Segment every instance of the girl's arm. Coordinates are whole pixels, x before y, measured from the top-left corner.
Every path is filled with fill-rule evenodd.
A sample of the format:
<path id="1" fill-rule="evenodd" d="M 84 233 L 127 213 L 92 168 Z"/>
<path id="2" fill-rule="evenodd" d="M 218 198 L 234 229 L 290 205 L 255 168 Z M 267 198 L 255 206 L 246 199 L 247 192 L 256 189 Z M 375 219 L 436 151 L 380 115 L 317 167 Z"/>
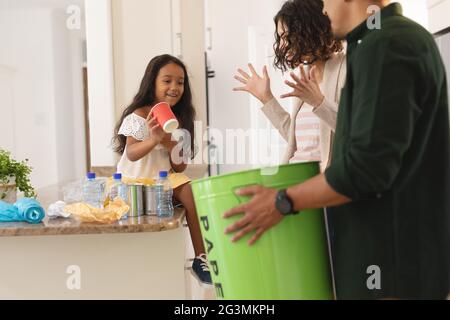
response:
<path id="1" fill-rule="evenodd" d="M 127 137 L 127 156 L 130 161 L 137 161 L 141 159 L 149 153 L 162 141 L 165 136 L 165 133 L 154 118 L 149 114 L 146 120 L 147 126 L 149 130 L 150 136 L 149 138 L 143 141 L 139 141 L 132 137 Z"/>
<path id="2" fill-rule="evenodd" d="M 135 138 L 131 137 L 127 137 L 127 158 L 131 161 L 135 162 L 141 159 L 149 153 L 157 146 L 159 142 L 152 138 L 142 141 L 136 140 Z"/>

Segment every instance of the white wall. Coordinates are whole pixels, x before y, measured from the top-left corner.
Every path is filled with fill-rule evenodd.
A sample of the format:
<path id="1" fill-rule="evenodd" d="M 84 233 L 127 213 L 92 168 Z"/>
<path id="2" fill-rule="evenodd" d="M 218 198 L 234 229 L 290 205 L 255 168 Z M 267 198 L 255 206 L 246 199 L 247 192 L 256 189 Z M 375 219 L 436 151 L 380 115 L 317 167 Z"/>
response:
<path id="1" fill-rule="evenodd" d="M 409 18 L 419 23 L 426 28 L 428 28 L 429 22 L 428 17 L 427 4 L 427 0 L 397 0 L 394 2 L 400 2 L 403 7 L 404 15 Z"/>
<path id="2" fill-rule="evenodd" d="M 79 39 L 79 35 L 69 32 L 65 26 L 65 17 L 55 15 L 53 9 L 28 8 L 26 6 L 18 9 L 0 8 L 0 39 L 2 39 L 2 50 L 0 50 L 0 68 L 2 75 L 2 83 L 7 85 L 10 89 L 1 88 L 2 96 L 9 90 L 10 94 L 7 104 L 0 104 L 0 114 L 7 115 L 7 119 L 2 117 L 2 122 L 9 121 L 9 126 L 0 126 L 0 147 L 8 147 L 16 158 L 20 160 L 28 158 L 34 169 L 30 179 L 36 188 L 75 178 L 85 171 L 84 134 L 83 122 L 79 122 L 83 109 L 82 100 L 74 98 L 77 94 L 82 96 L 82 92 L 72 92 L 81 88 L 82 83 L 81 62 L 81 42 L 73 39 Z M 68 43 L 77 48 L 74 55 L 68 47 Z M 70 149 L 74 145 L 80 149 Z"/>
<path id="3" fill-rule="evenodd" d="M 435 33 L 439 32 L 449 27 L 450 27 L 450 18 L 449 20 L 450 12 L 450 0 L 427 0 L 428 7 L 429 27 L 430 32 Z"/>
<path id="4" fill-rule="evenodd" d="M 0 103 L 1 124 L 0 147 L 1 148 L 8 150 L 15 155 L 15 143 L 14 120 L 15 116 L 14 103 L 14 78 L 15 70 L 10 67 L 0 65 L 0 97 L 1 105 Z"/>
<path id="5" fill-rule="evenodd" d="M 91 165 L 95 167 L 108 166 L 115 166 L 115 161 L 114 153 L 111 148 L 111 140 L 115 123 L 114 114 L 114 81 L 113 56 L 111 10 L 111 5 L 110 0 L 90 0 L 85 2 L 86 26 L 87 52 L 89 104 L 90 139 L 91 161 Z"/>

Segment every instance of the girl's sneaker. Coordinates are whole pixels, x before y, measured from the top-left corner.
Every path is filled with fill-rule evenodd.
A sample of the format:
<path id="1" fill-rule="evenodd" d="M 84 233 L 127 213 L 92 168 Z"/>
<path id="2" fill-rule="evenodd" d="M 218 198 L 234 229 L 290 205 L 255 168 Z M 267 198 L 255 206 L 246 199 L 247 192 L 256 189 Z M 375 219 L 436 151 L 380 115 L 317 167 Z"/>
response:
<path id="1" fill-rule="evenodd" d="M 209 270 L 208 263 L 206 256 L 206 254 L 202 254 L 195 258 L 194 258 L 191 271 L 194 277 L 200 282 L 204 284 L 210 285 L 212 284 L 211 275 Z"/>

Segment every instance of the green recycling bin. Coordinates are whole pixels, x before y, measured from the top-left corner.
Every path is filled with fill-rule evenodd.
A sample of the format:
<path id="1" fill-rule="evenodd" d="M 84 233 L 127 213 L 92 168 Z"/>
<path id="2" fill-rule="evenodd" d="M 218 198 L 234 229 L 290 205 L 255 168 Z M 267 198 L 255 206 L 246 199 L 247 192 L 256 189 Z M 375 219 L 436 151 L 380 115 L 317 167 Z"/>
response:
<path id="1" fill-rule="evenodd" d="M 236 243 L 231 242 L 232 235 L 224 235 L 225 228 L 239 219 L 241 215 L 227 219 L 222 219 L 222 214 L 233 207 L 248 201 L 250 197 L 240 197 L 235 194 L 236 189 L 256 184 L 278 189 L 286 188 L 304 181 L 319 173 L 319 164 L 314 162 L 286 165 L 262 170 L 258 169 L 192 181 L 192 187 L 204 241 L 208 256 L 212 278 L 218 299 L 234 300 L 261 299 L 312 300 L 322 300 L 333 299 L 333 291 L 323 210 L 306 210 L 297 215 L 286 217 L 277 225 L 268 231 L 252 246 L 248 246 L 247 242 L 252 235 L 247 236 Z"/>

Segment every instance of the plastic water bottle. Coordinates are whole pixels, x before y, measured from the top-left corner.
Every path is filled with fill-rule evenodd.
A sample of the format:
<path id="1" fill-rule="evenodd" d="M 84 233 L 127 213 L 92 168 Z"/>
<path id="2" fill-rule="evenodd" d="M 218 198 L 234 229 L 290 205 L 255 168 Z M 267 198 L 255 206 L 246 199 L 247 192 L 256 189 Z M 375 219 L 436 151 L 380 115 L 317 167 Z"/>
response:
<path id="1" fill-rule="evenodd" d="M 126 184 L 122 183 L 122 175 L 119 173 L 115 173 L 113 176 L 113 183 L 110 188 L 109 195 L 108 194 L 110 201 L 114 201 L 115 198 L 118 197 L 122 199 L 123 201 L 128 202 L 127 197 L 127 188 L 128 188 Z M 128 213 L 122 217 L 122 221 L 123 220 L 128 218 Z"/>
<path id="2" fill-rule="evenodd" d="M 89 172 L 85 181 L 83 185 L 83 201 L 88 204 L 94 207 L 98 208 L 102 208 L 103 203 L 104 187 L 104 182 L 100 181 L 101 180 L 96 179 L 96 174 Z"/>
<path id="3" fill-rule="evenodd" d="M 156 212 L 158 217 L 172 217 L 174 214 L 174 209 L 172 201 L 173 191 L 169 180 L 168 179 L 168 171 L 160 171 L 159 178 L 155 186 L 156 197 L 156 201 L 157 205 L 156 208 Z"/>
<path id="4" fill-rule="evenodd" d="M 125 185 L 122 181 L 122 175 L 119 173 L 115 173 L 113 176 L 113 183 L 110 188 L 109 197 L 112 202 L 116 197 L 119 197 L 126 202 L 127 200 L 127 185 Z"/>

